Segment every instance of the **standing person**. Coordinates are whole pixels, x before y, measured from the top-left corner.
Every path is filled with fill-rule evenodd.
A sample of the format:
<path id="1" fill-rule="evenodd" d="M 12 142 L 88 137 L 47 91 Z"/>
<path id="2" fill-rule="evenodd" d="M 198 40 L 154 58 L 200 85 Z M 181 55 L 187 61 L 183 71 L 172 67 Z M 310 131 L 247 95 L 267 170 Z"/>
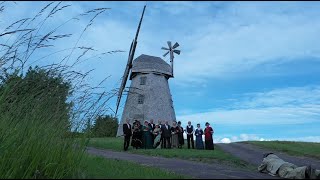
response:
<path id="1" fill-rule="evenodd" d="M 182 147 L 184 144 L 184 139 L 183 135 L 184 131 L 182 126 L 181 125 L 181 121 L 178 121 L 178 132 L 179 130 L 178 134 L 179 144 L 179 148 L 183 148 Z"/>
<path id="2" fill-rule="evenodd" d="M 210 150 L 214 150 L 213 138 L 212 136 L 214 132 L 212 128 L 208 122 L 205 123 L 206 127 L 204 131 L 205 137 L 205 149 Z"/>
<path id="3" fill-rule="evenodd" d="M 169 124 L 168 125 L 168 121 L 165 121 L 165 124 L 161 126 L 161 129 L 163 137 L 163 148 L 171 148 L 171 142 L 170 144 L 171 135 L 171 131 L 170 127 L 171 128 Z"/>
<path id="4" fill-rule="evenodd" d="M 155 137 L 153 145 L 154 148 L 156 148 L 160 145 L 161 139 L 161 133 L 162 135 L 161 129 L 158 123 L 157 125 L 156 123 L 155 128 L 153 131 L 153 133 Z"/>
<path id="5" fill-rule="evenodd" d="M 133 128 L 133 134 L 131 143 L 131 147 L 132 145 L 134 149 L 135 147 L 136 149 L 141 148 L 142 144 L 141 137 L 141 133 L 140 122 L 137 120 L 135 120 L 133 124 L 132 130 Z"/>
<path id="6" fill-rule="evenodd" d="M 187 137 L 188 149 L 190 149 L 190 142 L 191 140 L 192 149 L 194 149 L 194 139 L 193 135 L 194 131 L 193 124 L 192 126 L 190 121 L 188 121 L 188 126 L 186 128 Z"/>
<path id="7" fill-rule="evenodd" d="M 153 119 L 151 119 L 149 125 L 149 127 L 150 125 L 153 131 L 155 129 L 155 125 Z"/>
<path id="8" fill-rule="evenodd" d="M 142 126 L 143 135 L 143 139 L 142 143 L 143 141 L 142 145 L 143 143 L 143 148 L 147 149 L 151 149 L 153 147 L 152 138 L 152 129 L 150 125 L 149 127 L 149 122 L 147 121 L 145 121 L 143 127 Z"/>
<path id="9" fill-rule="evenodd" d="M 132 135 L 131 124 L 129 123 L 129 119 L 126 119 L 126 123 L 124 124 L 123 125 L 124 142 L 124 151 L 127 151 L 128 148 L 130 143 L 130 139 Z"/>
<path id="10" fill-rule="evenodd" d="M 149 125 L 150 126 L 152 131 L 153 132 L 154 128 L 155 130 L 155 125 L 153 121 L 153 119 L 151 119 Z M 155 136 L 151 132 L 152 142 L 153 145 L 154 141 Z"/>
<path id="11" fill-rule="evenodd" d="M 204 146 L 202 137 L 204 133 L 203 132 L 202 128 L 200 128 L 200 124 L 197 124 L 197 129 L 195 130 L 196 142 L 196 148 L 199 149 L 204 149 Z"/>
<path id="12" fill-rule="evenodd" d="M 173 124 L 171 128 L 171 147 L 174 148 L 178 148 L 179 146 L 179 138 L 178 140 L 179 127 L 177 126 L 177 122 L 175 121 L 173 121 Z"/>

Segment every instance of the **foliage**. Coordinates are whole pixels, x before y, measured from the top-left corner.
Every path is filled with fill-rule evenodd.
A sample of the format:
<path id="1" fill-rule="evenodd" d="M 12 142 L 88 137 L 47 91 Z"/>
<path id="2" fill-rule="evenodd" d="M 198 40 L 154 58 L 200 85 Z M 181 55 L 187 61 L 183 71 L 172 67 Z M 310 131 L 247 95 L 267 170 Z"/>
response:
<path id="1" fill-rule="evenodd" d="M 94 124 L 91 128 L 89 125 L 91 137 L 115 137 L 118 129 L 118 119 L 109 115 L 105 115 L 107 116 L 98 116 L 94 123 Z"/>
<path id="2" fill-rule="evenodd" d="M 0 90 L 0 150 L 1 154 L 0 159 L 0 177 L 5 178 L 46 178 L 50 177 L 61 178 L 67 176 L 72 176 L 73 169 L 77 169 L 77 164 L 73 161 L 79 161 L 82 155 L 82 151 L 77 151 L 73 146 L 75 140 L 64 137 L 70 129 L 69 116 L 70 108 L 70 104 L 66 102 L 70 88 L 70 84 L 63 81 L 60 75 L 55 75 L 54 72 L 49 72 L 37 67 L 33 69 L 31 67 L 24 77 L 15 75 L 7 77 L 1 85 Z"/>
<path id="3" fill-rule="evenodd" d="M 42 28 L 59 13 L 67 9 L 72 5 L 63 5 L 64 2 L 50 2 L 32 17 L 28 17 L 15 21 L 0 32 L 0 178 L 65 178 L 76 177 L 80 172 L 80 163 L 85 151 L 87 140 L 82 135 L 76 132 L 84 126 L 84 119 L 91 121 L 108 108 L 104 107 L 108 101 L 116 92 L 94 92 L 99 88 L 88 85 L 86 77 L 93 71 L 81 72 L 76 70 L 74 66 L 84 61 L 83 57 L 90 51 L 99 52 L 91 47 L 78 46 L 78 44 L 84 33 L 93 23 L 100 13 L 101 14 L 109 8 L 98 8 L 87 11 L 69 19 L 65 17 L 66 21 L 51 29 Z M 66 24 L 86 17 L 90 18 L 87 24 L 82 31 L 72 47 L 53 52 L 49 51 L 55 47 L 56 40 L 64 42 L 74 34 L 60 34 L 58 30 Z M 55 63 L 43 65 L 32 69 L 31 65 L 43 59 L 50 60 L 50 56 L 62 52 L 69 52 L 61 59 L 55 59 Z M 12 2 L 0 2 L 0 15 L 9 10 L 7 4 Z M 120 51 L 111 51 L 93 55 L 93 57 L 110 54 Z M 34 58 L 44 55 L 41 59 Z M 39 56 L 34 55 L 40 51 Z M 72 55 L 76 56 L 75 60 Z"/>

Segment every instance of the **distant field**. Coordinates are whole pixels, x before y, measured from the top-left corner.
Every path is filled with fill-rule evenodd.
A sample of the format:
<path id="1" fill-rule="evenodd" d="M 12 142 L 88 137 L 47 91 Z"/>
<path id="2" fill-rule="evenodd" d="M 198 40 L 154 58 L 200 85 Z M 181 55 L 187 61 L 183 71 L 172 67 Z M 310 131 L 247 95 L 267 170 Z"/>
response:
<path id="1" fill-rule="evenodd" d="M 215 162 L 227 164 L 231 166 L 249 169 L 254 169 L 256 168 L 243 161 L 227 153 L 226 153 L 216 146 L 214 151 L 210 150 L 205 150 L 187 149 L 186 144 L 183 149 L 134 149 L 130 146 L 127 152 L 131 153 L 142 154 L 153 156 L 160 156 L 170 158 L 177 158 L 181 159 L 198 161 L 210 163 L 211 162 Z M 104 149 L 109 149 L 117 151 L 123 151 L 123 138 L 92 138 L 90 141 L 88 146 Z"/>
<path id="2" fill-rule="evenodd" d="M 104 158 L 90 155 L 91 156 L 86 156 L 83 160 L 81 164 L 83 171 L 80 176 L 74 178 L 81 179 L 120 179 L 182 179 L 186 177 L 170 172 L 169 172 L 156 168 L 144 166 L 139 164 L 126 161 L 109 159 Z"/>
<path id="3" fill-rule="evenodd" d="M 291 155 L 300 156 L 306 156 L 315 158 L 320 159 L 320 143 L 302 142 L 282 141 L 248 141 L 243 143 L 247 143 L 259 146 L 265 148 L 282 152 L 284 152 Z"/>

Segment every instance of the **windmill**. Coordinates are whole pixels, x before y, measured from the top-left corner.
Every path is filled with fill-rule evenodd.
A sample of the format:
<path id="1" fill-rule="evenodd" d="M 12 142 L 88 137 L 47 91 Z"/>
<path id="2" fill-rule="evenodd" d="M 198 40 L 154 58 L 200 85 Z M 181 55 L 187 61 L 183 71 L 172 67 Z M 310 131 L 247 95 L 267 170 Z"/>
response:
<path id="1" fill-rule="evenodd" d="M 124 124 L 128 118 L 131 124 L 135 120 L 141 121 L 142 125 L 144 120 L 149 120 L 153 119 L 155 123 L 159 123 L 159 120 L 164 121 L 168 121 L 169 124 L 176 120 L 172 97 L 170 91 L 168 80 L 173 77 L 173 53 L 180 54 L 179 50 L 174 49 L 180 45 L 177 42 L 172 48 L 170 43 L 168 41 L 169 49 L 165 48 L 170 51 L 171 67 L 169 64 L 159 57 L 142 54 L 133 60 L 136 46 L 137 44 L 137 39 L 144 13 L 146 7 L 144 7 L 135 38 L 131 44 L 128 60 L 122 79 L 122 82 L 119 90 L 116 108 L 116 114 L 117 114 L 122 94 L 128 79 L 131 80 L 130 87 L 126 99 L 120 122 L 120 124 Z M 123 136 L 123 130 L 121 125 L 118 125 L 117 136 Z"/>
<path id="2" fill-rule="evenodd" d="M 118 109 L 122 95 L 124 89 L 128 78 L 129 72 L 132 66 L 132 62 L 133 60 L 136 47 L 137 43 L 137 39 L 139 34 L 140 29 L 144 14 L 146 6 L 146 4 L 143 9 L 142 15 L 136 32 L 135 38 L 132 42 L 131 44 L 129 53 L 128 58 L 127 64 L 125 69 L 124 74 L 122 78 L 122 82 L 119 89 L 117 101 L 116 107 L 116 111 L 115 115 L 117 115 Z"/>
<path id="3" fill-rule="evenodd" d="M 160 49 L 167 50 L 167 52 L 162 56 L 164 57 L 168 55 L 170 52 L 170 59 L 172 71 L 172 76 L 173 74 L 173 67 L 174 53 L 178 54 L 179 56 L 180 54 L 180 50 L 178 50 L 174 49 L 180 46 L 179 45 L 177 42 L 172 46 L 171 45 L 171 41 L 167 41 L 168 47 L 168 48 L 163 47 Z"/>

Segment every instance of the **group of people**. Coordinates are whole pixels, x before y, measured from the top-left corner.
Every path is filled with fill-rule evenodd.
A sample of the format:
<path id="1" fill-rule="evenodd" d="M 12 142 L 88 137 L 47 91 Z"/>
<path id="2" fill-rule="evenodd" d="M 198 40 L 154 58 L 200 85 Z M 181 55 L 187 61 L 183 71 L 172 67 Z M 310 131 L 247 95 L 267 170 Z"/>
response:
<path id="1" fill-rule="evenodd" d="M 169 125 L 168 120 L 164 123 L 160 120 L 158 124 L 155 124 L 151 118 L 150 122 L 146 121 L 145 120 L 143 126 L 138 120 L 134 120 L 132 126 L 130 123 L 130 119 L 126 119 L 126 123 L 123 124 L 124 144 L 124 150 L 126 151 L 130 144 L 131 139 L 131 146 L 136 149 L 143 148 L 143 149 L 164 148 L 181 148 L 184 144 L 184 132 L 187 134 L 188 150 L 191 146 L 194 150 L 194 134 L 196 138 L 196 149 L 203 149 L 214 150 L 213 138 L 212 136 L 214 132 L 213 129 L 207 121 L 206 127 L 203 131 L 198 123 L 196 129 L 192 126 L 190 120 L 184 131 L 182 126 L 180 121 L 173 121 L 172 126 Z M 205 137 L 205 145 L 203 142 L 203 134 Z"/>

